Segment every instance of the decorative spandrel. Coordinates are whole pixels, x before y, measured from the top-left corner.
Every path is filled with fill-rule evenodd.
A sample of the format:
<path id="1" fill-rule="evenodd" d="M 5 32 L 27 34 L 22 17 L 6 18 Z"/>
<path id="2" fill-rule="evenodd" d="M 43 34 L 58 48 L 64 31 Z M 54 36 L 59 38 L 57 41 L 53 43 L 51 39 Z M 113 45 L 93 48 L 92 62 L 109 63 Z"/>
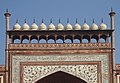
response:
<path id="1" fill-rule="evenodd" d="M 23 83 L 32 83 L 38 80 L 43 78 L 48 75 L 49 75 L 58 71 L 62 71 L 70 74 L 84 80 L 89 83 L 98 83 L 97 65 L 48 65 L 44 66 L 24 66 L 23 69 Z"/>

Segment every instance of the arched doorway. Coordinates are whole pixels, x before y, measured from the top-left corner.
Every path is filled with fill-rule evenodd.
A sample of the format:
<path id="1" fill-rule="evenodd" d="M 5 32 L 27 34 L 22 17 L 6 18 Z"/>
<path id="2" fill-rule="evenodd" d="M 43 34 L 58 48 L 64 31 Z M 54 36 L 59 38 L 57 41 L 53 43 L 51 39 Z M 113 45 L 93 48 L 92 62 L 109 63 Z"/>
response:
<path id="1" fill-rule="evenodd" d="M 34 83 L 88 83 L 83 80 L 79 78 L 64 72 L 60 71 L 57 72 L 52 74 L 45 77 L 41 79 Z"/>

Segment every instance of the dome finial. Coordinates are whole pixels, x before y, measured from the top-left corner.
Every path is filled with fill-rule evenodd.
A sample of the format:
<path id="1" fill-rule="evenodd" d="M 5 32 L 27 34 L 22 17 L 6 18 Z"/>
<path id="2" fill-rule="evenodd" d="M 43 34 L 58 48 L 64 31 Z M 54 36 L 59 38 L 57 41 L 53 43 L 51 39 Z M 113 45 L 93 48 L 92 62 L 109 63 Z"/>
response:
<path id="1" fill-rule="evenodd" d="M 94 20 L 93 18 L 93 22 L 94 24 Z"/>
<path id="2" fill-rule="evenodd" d="M 67 18 L 67 23 L 69 23 L 69 18 Z"/>
<path id="3" fill-rule="evenodd" d="M 9 12 L 7 8 L 6 11 L 7 14 Z"/>
<path id="4" fill-rule="evenodd" d="M 59 23 L 61 23 L 60 19 L 59 18 Z"/>
<path id="5" fill-rule="evenodd" d="M 78 23 L 77 17 L 76 19 L 76 23 Z"/>
<path id="6" fill-rule="evenodd" d="M 44 23 L 43 17 L 42 19 L 42 23 Z"/>
<path id="7" fill-rule="evenodd" d="M 35 19 L 33 19 L 33 23 L 35 23 Z"/>
<path id="8" fill-rule="evenodd" d="M 104 21 L 102 17 L 101 23 L 105 22 Z"/>
<path id="9" fill-rule="evenodd" d="M 113 12 L 113 8 L 111 6 L 111 12 Z"/>
<path id="10" fill-rule="evenodd" d="M 24 23 L 26 23 L 26 19 L 25 17 Z"/>
<path id="11" fill-rule="evenodd" d="M 52 23 L 52 19 L 51 17 L 50 23 Z"/>
<path id="12" fill-rule="evenodd" d="M 16 19 L 16 23 L 18 23 L 18 19 Z"/>
<path id="13" fill-rule="evenodd" d="M 86 19 L 84 17 L 84 23 L 86 23 Z"/>

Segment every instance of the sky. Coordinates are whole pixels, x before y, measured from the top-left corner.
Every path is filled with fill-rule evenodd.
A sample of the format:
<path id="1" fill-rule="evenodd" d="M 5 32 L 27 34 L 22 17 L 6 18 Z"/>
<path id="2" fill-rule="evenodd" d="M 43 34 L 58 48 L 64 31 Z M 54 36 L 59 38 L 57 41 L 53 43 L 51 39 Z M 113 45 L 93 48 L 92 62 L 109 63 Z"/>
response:
<path id="1" fill-rule="evenodd" d="M 84 17 L 86 20 L 88 25 L 91 25 L 92 23 L 92 19 L 94 19 L 96 24 L 100 25 L 101 23 L 101 18 L 103 18 L 105 23 L 106 23 L 108 28 L 110 29 L 110 19 L 108 14 L 109 14 L 111 8 L 111 6 L 116 13 L 115 20 L 115 58 L 115 60 L 116 64 L 120 63 L 120 32 L 119 34 L 120 30 L 120 0 L 0 0 L 0 38 L 0 64 L 4 64 L 5 62 L 5 30 L 6 32 L 5 25 L 5 19 L 4 14 L 7 8 L 11 14 L 10 21 L 10 29 L 13 29 L 13 25 L 15 24 L 17 18 L 19 20 L 19 24 L 22 26 L 24 22 L 24 19 L 26 19 L 28 24 L 30 25 L 33 23 L 33 19 L 36 19 L 36 24 L 39 26 L 41 23 L 42 17 L 44 20 L 46 25 L 48 26 L 52 17 L 53 21 L 53 22 L 56 26 L 58 23 L 58 19 L 60 18 L 63 25 L 66 25 L 67 21 L 66 21 L 68 17 L 70 20 L 70 22 L 73 26 L 75 23 L 75 19 L 77 18 L 80 25 L 82 25 L 84 21 Z"/>

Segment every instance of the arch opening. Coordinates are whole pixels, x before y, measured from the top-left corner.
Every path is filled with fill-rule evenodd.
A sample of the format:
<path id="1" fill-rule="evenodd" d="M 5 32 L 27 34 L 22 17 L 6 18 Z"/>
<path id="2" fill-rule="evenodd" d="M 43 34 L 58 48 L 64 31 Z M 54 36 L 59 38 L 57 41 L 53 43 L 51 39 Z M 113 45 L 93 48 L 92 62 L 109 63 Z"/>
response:
<path id="1" fill-rule="evenodd" d="M 40 43 L 44 43 L 42 44 L 46 43 L 46 40 L 45 39 L 41 39 L 40 42 Z"/>
<path id="2" fill-rule="evenodd" d="M 20 44 L 20 39 L 15 39 L 14 42 L 16 44 Z"/>
<path id="3" fill-rule="evenodd" d="M 78 39 L 74 39 L 74 43 L 80 43 L 80 40 Z"/>
<path id="4" fill-rule="evenodd" d="M 59 71 L 57 72 L 56 72 L 45 77 L 35 82 L 36 83 L 88 83 L 83 80 L 70 74 L 60 71 Z"/>
<path id="5" fill-rule="evenodd" d="M 58 39 L 57 38 L 56 43 L 63 43 L 63 40 L 62 39 Z"/>

